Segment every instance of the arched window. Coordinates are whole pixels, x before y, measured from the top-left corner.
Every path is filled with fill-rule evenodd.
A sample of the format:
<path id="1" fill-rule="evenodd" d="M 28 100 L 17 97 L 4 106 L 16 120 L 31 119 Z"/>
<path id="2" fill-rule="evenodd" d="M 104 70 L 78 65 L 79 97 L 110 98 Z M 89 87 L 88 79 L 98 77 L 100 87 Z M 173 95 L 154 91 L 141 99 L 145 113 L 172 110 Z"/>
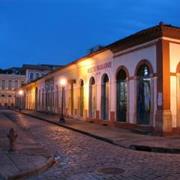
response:
<path id="1" fill-rule="evenodd" d="M 148 65 L 146 64 L 141 64 L 137 70 L 137 105 L 137 122 L 140 124 L 149 124 L 150 122 L 151 103 L 151 91 L 150 74 L 150 69 Z"/>
<path id="2" fill-rule="evenodd" d="M 95 81 L 94 77 L 91 77 L 89 83 L 89 117 L 91 118 L 95 118 L 96 112 L 96 88 Z"/>
<path id="3" fill-rule="evenodd" d="M 80 101 L 79 99 L 80 105 L 80 116 L 83 117 L 84 105 L 84 83 L 82 79 L 80 82 Z"/>
<path id="4" fill-rule="evenodd" d="M 117 121 L 124 122 L 128 121 L 127 120 L 127 74 L 124 69 L 121 68 L 117 73 L 116 78 L 116 87 L 117 99 L 116 97 L 117 103 L 116 101 L 117 105 L 116 112 Z"/>
<path id="5" fill-rule="evenodd" d="M 107 74 L 104 74 L 102 77 L 101 96 L 101 118 L 104 120 L 108 120 L 109 118 L 109 79 Z"/>

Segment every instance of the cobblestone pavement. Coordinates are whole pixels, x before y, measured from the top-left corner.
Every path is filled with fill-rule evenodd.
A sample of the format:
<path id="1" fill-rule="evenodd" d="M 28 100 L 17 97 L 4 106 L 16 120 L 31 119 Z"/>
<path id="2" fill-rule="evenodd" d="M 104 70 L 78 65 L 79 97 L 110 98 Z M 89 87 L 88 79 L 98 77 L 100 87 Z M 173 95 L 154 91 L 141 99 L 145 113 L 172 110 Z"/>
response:
<path id="1" fill-rule="evenodd" d="M 30 178 L 33 180 L 57 179 L 64 180 L 101 180 L 103 179 L 108 180 L 125 179 L 140 180 L 149 180 L 153 179 L 162 180 L 176 180 L 180 179 L 180 155 L 176 154 L 162 154 L 146 152 L 141 152 L 125 149 L 81 134 L 55 125 L 49 124 L 45 122 L 26 116 L 18 114 L 18 120 L 18 125 L 29 131 L 36 140 L 38 142 L 52 153 L 56 155 L 57 164 L 49 170 L 43 174 L 36 177 Z M 10 112 L 11 115 L 17 115 L 15 112 Z"/>
<path id="2" fill-rule="evenodd" d="M 144 135 L 132 132 L 132 131 L 127 129 L 114 127 L 100 125 L 100 124 L 93 123 L 89 123 L 89 122 L 77 119 L 66 118 L 66 122 L 62 124 L 61 122 L 60 125 L 68 128 L 73 129 L 76 131 L 79 131 L 83 133 L 87 133 L 90 135 L 96 136 L 96 137 L 118 145 L 122 147 L 131 148 L 135 146 L 133 145 L 147 147 L 146 149 L 148 149 L 153 152 L 155 151 L 157 152 L 161 151 L 172 152 L 180 153 L 180 137 L 179 135 L 173 136 L 168 136 L 164 137 L 148 135 Z M 58 115 L 42 113 L 40 112 L 31 111 L 23 110 L 22 113 L 26 114 L 33 117 L 43 119 L 51 122 L 58 123 L 59 119 Z"/>
<path id="3" fill-rule="evenodd" d="M 19 176 L 23 177 L 30 174 L 33 170 L 38 172 L 38 169 L 45 166 L 51 154 L 38 143 L 32 137 L 30 133 L 28 133 L 28 129 L 21 128 L 19 124 L 19 119 L 22 117 L 16 116 L 19 114 L 10 113 L 10 111 L 8 111 L 2 110 L 4 111 L 0 111 L 0 179 L 4 179 L 3 178 L 7 179 L 11 177 Z M 8 132 L 10 128 L 14 128 L 18 136 L 15 144 L 16 149 L 17 150 L 13 152 L 9 152 L 9 142 L 7 136 Z"/>

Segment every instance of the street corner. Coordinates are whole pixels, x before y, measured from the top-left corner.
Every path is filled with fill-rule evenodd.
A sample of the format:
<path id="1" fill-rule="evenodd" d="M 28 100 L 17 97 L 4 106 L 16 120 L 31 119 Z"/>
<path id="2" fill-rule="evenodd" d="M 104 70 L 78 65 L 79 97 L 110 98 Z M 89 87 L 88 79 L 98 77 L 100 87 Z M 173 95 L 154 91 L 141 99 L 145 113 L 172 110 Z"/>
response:
<path id="1" fill-rule="evenodd" d="M 40 143 L 36 141 L 20 122 L 21 118 L 16 118 L 15 114 L 5 111 L 3 112 L 5 113 L 1 113 L 0 130 L 0 142 L 2 142 L 0 146 L 0 179 L 20 179 L 34 175 L 45 171 L 53 165 L 55 161 L 53 155 L 43 147 Z"/>
<path id="2" fill-rule="evenodd" d="M 54 157 L 52 156 L 37 155 L 33 154 L 32 155 L 28 154 L 24 154 L 19 152 L 5 152 L 1 153 L 1 159 L 3 160 L 0 164 L 0 170 L 1 174 L 0 175 L 0 179 L 21 179 L 36 175 L 42 173 L 52 166 L 55 162 Z"/>

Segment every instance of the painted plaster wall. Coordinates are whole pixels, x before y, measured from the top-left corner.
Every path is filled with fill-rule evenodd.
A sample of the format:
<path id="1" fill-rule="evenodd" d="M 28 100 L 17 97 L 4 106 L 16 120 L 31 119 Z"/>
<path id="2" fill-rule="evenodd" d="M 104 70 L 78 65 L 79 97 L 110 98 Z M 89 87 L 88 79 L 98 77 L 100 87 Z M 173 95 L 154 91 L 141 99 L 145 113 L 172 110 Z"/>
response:
<path id="1" fill-rule="evenodd" d="M 177 108 L 179 101 L 178 103 L 179 97 L 179 93 L 180 93 L 179 89 L 179 85 L 178 81 L 180 80 L 178 75 L 178 73 L 176 77 L 175 73 L 176 75 L 176 70 L 178 65 L 180 61 L 180 44 L 176 43 L 170 43 L 169 47 L 170 49 L 170 72 L 171 74 L 174 73 L 174 75 L 171 75 L 170 80 L 170 101 L 172 117 L 172 125 L 173 127 L 177 127 L 178 121 L 179 121 L 177 117 L 179 115 L 177 114 L 178 110 Z"/>
<path id="2" fill-rule="evenodd" d="M 131 123 L 136 123 L 136 100 L 137 96 L 136 85 L 137 82 L 136 81 L 135 74 L 136 68 L 138 64 L 141 60 L 147 60 L 151 65 L 153 69 L 153 71 L 155 74 L 157 70 L 156 61 L 156 45 L 152 45 L 152 46 L 144 48 L 128 53 L 123 54 L 119 54 L 119 56 L 114 58 L 113 66 L 112 70 L 113 74 L 112 76 L 113 78 L 117 77 L 115 76 L 118 67 L 123 66 L 127 68 L 130 79 L 128 83 L 128 104 L 129 114 L 128 113 L 129 120 L 127 120 Z M 154 102 L 153 107 L 152 105 L 153 109 L 152 116 L 153 116 L 152 120 L 153 120 L 152 124 L 154 124 L 156 108 L 157 107 L 156 102 L 156 98 L 153 98 L 157 96 L 156 93 L 156 79 L 155 81 L 153 77 L 152 83 L 151 83 L 154 88 L 152 90 L 152 102 Z M 112 86 L 113 90 L 112 89 L 112 94 L 114 94 L 114 102 L 116 99 L 116 86 Z M 112 108 L 113 111 L 115 111 L 116 107 L 116 103 L 113 103 Z M 114 82 L 117 80 L 113 79 Z"/>
<path id="3" fill-rule="evenodd" d="M 45 89 L 45 82 L 47 79 L 54 78 L 54 90 L 58 89 L 58 106 L 54 110 L 57 114 L 61 106 L 60 101 L 61 103 L 61 87 L 59 83 L 60 79 L 65 78 L 68 80 L 76 80 L 76 83 L 74 83 L 74 106 L 73 111 L 75 114 L 75 111 L 79 112 L 80 84 L 80 80 L 83 80 L 84 84 L 84 108 L 88 113 L 89 107 L 89 81 L 91 77 L 94 77 L 96 85 L 96 110 L 99 111 L 100 118 L 101 120 L 101 92 L 102 76 L 106 73 L 109 78 L 110 87 L 109 94 L 109 120 L 110 118 L 110 112 L 116 112 L 116 76 L 117 70 L 121 65 L 125 66 L 128 70 L 129 76 L 131 77 L 128 83 L 128 98 L 129 110 L 128 114 L 130 123 L 135 123 L 135 119 L 134 119 L 136 111 L 136 79 L 134 78 L 135 74 L 135 70 L 137 65 L 141 60 L 145 59 L 149 61 L 153 68 L 153 72 L 156 73 L 156 47 L 157 46 L 153 45 L 148 47 L 125 53 L 116 57 L 114 56 L 118 54 L 114 54 L 109 50 L 105 51 L 94 56 L 78 62 L 67 67 L 63 69 L 53 73 L 35 82 L 37 88 L 41 90 Z M 65 88 L 66 94 L 66 105 L 67 113 L 70 114 L 70 87 L 69 83 Z M 155 113 L 156 105 L 156 81 L 152 80 L 154 91 L 153 95 L 154 103 L 153 105 Z M 31 109 L 35 107 L 34 101 L 29 99 L 27 103 L 31 104 L 27 106 Z M 29 93 L 29 97 L 33 98 L 32 95 L 33 89 Z M 79 117 L 79 114 L 77 112 L 76 117 Z"/>
<path id="4" fill-rule="evenodd" d="M 112 71 L 109 64 L 109 66 L 108 67 L 108 63 L 111 63 L 111 67 L 112 67 L 113 59 L 113 53 L 109 50 L 106 51 L 86 60 L 81 62 L 77 64 L 78 68 L 77 73 L 78 71 L 78 77 L 79 81 L 81 78 L 84 82 L 84 103 L 84 107 L 88 112 L 89 108 L 89 86 L 90 86 L 89 82 L 91 77 L 94 77 L 96 86 L 96 111 L 99 111 L 99 114 L 101 114 L 101 91 L 102 77 L 105 73 L 108 75 L 110 84 L 112 83 L 111 78 Z M 111 109 L 111 103 L 112 99 L 111 92 L 111 84 L 110 86 L 109 95 L 110 99 L 109 100 L 109 106 L 110 104 L 109 112 Z"/>
<path id="5" fill-rule="evenodd" d="M 12 104 L 15 105 L 15 94 L 16 96 L 15 92 L 16 86 L 18 89 L 21 85 L 21 83 L 25 81 L 25 76 L 21 75 L 9 74 L 1 74 L 0 77 L 0 103 L 3 107 L 6 103 L 7 106 L 11 106 Z M 2 83 L 3 79 L 5 82 L 5 87 L 6 88 L 2 89 Z M 9 90 L 9 81 L 11 81 L 11 87 Z"/>

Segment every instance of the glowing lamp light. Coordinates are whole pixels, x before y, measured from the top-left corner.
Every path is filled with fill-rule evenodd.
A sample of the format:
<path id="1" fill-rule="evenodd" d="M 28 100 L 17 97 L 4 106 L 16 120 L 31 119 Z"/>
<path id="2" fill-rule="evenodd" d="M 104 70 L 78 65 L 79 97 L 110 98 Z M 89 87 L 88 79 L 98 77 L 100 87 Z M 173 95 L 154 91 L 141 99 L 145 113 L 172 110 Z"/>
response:
<path id="1" fill-rule="evenodd" d="M 23 90 L 19 90 L 18 94 L 21 96 L 24 94 Z"/>
<path id="2" fill-rule="evenodd" d="M 64 106 L 63 108 L 64 104 L 64 98 L 65 90 L 65 86 L 67 83 L 67 79 L 63 78 L 61 78 L 59 82 L 60 86 L 61 84 L 62 90 L 62 94 L 61 99 L 62 97 L 61 104 L 62 102 L 61 107 L 61 111 L 60 115 L 59 122 L 63 122 L 64 123 L 65 122 L 64 113 Z"/>
<path id="3" fill-rule="evenodd" d="M 67 81 L 64 77 L 62 80 L 61 78 L 59 82 L 60 84 L 60 85 L 64 87 L 67 83 Z"/>

